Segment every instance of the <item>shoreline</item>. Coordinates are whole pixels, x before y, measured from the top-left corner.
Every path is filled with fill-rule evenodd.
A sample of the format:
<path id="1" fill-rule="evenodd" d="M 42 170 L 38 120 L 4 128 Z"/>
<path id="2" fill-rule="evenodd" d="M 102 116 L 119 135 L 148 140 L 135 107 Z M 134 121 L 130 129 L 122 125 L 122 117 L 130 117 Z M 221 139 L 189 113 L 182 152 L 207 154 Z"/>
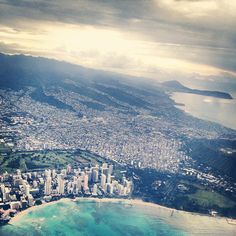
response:
<path id="1" fill-rule="evenodd" d="M 227 224 L 232 225 L 236 225 L 236 220 L 231 218 L 218 216 L 214 217 L 206 214 L 203 214 L 195 212 L 191 212 L 180 210 L 178 210 L 174 208 L 170 208 L 154 203 L 150 202 L 146 202 L 141 199 L 136 198 L 132 199 L 118 198 L 105 198 L 85 197 L 77 197 L 73 199 L 69 198 L 62 198 L 58 200 L 49 202 L 42 203 L 41 205 L 33 206 L 19 212 L 14 216 L 12 217 L 8 223 L 9 224 L 13 224 L 19 220 L 21 218 L 30 212 L 40 208 L 43 207 L 53 205 L 59 202 L 63 202 L 72 201 L 76 202 L 83 201 L 90 201 L 100 203 L 123 203 L 128 204 L 132 206 L 134 205 L 146 207 L 153 210 L 153 209 L 157 209 L 165 211 L 165 213 L 170 213 L 170 217 L 177 213 L 184 216 L 207 217 L 210 219 L 216 219 L 221 221 L 225 221 Z M 228 223 L 232 221 L 234 222 L 232 223 Z"/>
<path id="2" fill-rule="evenodd" d="M 9 220 L 8 224 L 12 224 L 28 213 L 36 209 L 38 209 L 42 207 L 48 206 L 58 203 L 60 201 L 66 201 L 71 199 L 68 198 L 62 198 L 60 199 L 55 201 L 47 202 L 43 203 L 40 205 L 33 206 L 26 209 L 18 212 L 15 216 L 11 217 L 10 222 Z"/>

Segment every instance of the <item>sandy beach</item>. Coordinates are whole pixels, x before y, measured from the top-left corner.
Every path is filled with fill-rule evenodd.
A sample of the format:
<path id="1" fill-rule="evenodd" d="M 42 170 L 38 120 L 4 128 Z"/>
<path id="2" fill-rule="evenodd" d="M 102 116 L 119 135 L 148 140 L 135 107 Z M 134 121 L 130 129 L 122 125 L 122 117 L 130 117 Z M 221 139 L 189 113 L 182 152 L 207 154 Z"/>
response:
<path id="1" fill-rule="evenodd" d="M 224 217 L 213 217 L 206 215 L 178 210 L 170 208 L 153 203 L 143 201 L 139 199 L 128 199 L 104 198 L 100 199 L 96 198 L 78 198 L 75 200 L 80 201 L 87 200 L 99 202 L 101 203 L 106 202 L 111 202 L 115 203 L 120 202 L 131 205 L 135 206 L 141 206 L 148 214 L 155 215 L 161 218 L 169 224 L 175 227 L 180 228 L 184 228 L 185 230 L 193 232 L 194 230 L 197 235 L 199 231 L 204 235 L 214 231 L 215 232 L 219 232 L 219 234 L 213 234 L 216 235 L 224 235 L 220 233 L 224 233 L 226 235 L 236 235 L 236 225 L 228 223 L 228 218 Z"/>
<path id="2" fill-rule="evenodd" d="M 71 201 L 71 199 L 67 198 L 63 198 L 57 201 L 47 202 L 40 205 L 30 207 L 25 210 L 19 212 L 13 217 L 11 219 L 9 223 L 9 224 L 13 224 L 19 220 L 21 218 L 26 215 L 30 212 L 43 207 L 55 204 L 59 202 Z"/>

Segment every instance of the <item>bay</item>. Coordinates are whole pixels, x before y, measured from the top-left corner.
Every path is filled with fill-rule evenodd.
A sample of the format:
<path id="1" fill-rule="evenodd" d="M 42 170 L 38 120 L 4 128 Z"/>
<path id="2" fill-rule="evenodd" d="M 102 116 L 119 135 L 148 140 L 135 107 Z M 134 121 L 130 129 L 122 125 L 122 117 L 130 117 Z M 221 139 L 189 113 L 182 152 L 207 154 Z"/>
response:
<path id="1" fill-rule="evenodd" d="M 175 210 L 148 203 L 144 203 L 140 201 L 118 200 L 105 199 L 99 200 L 90 200 L 82 199 L 77 201 L 73 201 L 68 199 L 64 199 L 60 201 L 31 208 L 13 218 L 10 225 L 7 225 L 0 228 L 0 236 L 9 236 L 22 235 L 26 236 L 37 235 L 63 235 L 68 236 L 79 235 L 91 235 L 102 236 L 106 235 L 117 236 L 125 235 L 129 236 L 133 235 L 138 236 L 148 235 L 153 236 L 159 236 L 206 235 L 235 235 L 236 231 L 236 227 L 227 223 L 225 219 L 198 215 Z"/>
<path id="2" fill-rule="evenodd" d="M 220 124 L 226 127 L 236 130 L 236 99 L 224 99 L 212 97 L 186 93 L 174 92 L 171 97 L 177 104 L 176 107 L 195 117 L 205 120 L 215 122 Z"/>

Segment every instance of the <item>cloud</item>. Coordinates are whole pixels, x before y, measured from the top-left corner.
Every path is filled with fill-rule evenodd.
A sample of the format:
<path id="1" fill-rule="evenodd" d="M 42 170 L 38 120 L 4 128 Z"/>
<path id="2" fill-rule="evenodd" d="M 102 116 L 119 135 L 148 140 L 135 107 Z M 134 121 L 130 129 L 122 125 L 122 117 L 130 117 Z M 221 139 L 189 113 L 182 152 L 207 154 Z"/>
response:
<path id="1" fill-rule="evenodd" d="M 49 1 L 45 0 L 0 0 L 0 36 L 5 45 L 12 45 L 13 51 L 25 51 L 50 57 L 56 57 L 94 67 L 100 66 L 110 70 L 123 69 L 126 74 L 130 68 L 130 73 L 134 73 L 134 69 L 137 65 L 142 72 L 151 68 L 163 69 L 176 69 L 181 70 L 192 73 L 194 71 L 201 73 L 206 71 L 218 73 L 222 71 L 236 72 L 236 2 L 225 0 L 152 0 L 148 1 L 136 0 L 82 0 L 78 1 L 68 0 Z M 0 50 L 11 50 L 4 47 Z M 150 70 L 145 74 L 150 76 Z"/>

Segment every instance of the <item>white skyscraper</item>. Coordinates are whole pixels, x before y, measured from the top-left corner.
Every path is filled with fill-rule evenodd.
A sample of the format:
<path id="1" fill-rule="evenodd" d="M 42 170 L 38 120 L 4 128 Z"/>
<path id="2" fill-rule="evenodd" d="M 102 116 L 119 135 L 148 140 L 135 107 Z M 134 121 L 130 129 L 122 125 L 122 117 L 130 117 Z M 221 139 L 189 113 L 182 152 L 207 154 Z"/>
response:
<path id="1" fill-rule="evenodd" d="M 91 182 L 92 180 L 92 171 L 90 170 L 91 171 L 87 171 L 88 177 L 88 181 Z"/>
<path id="2" fill-rule="evenodd" d="M 28 183 L 24 185 L 25 192 L 26 196 L 29 196 L 30 194 L 30 187 Z"/>
<path id="3" fill-rule="evenodd" d="M 58 193 L 60 194 L 64 194 L 65 192 L 65 182 L 62 176 L 58 176 Z"/>
<path id="4" fill-rule="evenodd" d="M 107 179 L 107 183 L 110 184 L 111 182 L 111 174 L 108 174 Z"/>
<path id="5" fill-rule="evenodd" d="M 52 175 L 53 180 L 56 176 L 56 171 L 57 170 L 53 169 L 51 175 L 52 173 Z"/>
<path id="6" fill-rule="evenodd" d="M 106 175 L 105 174 L 101 174 L 101 182 L 100 182 L 102 189 L 105 189 L 106 179 Z"/>
<path id="7" fill-rule="evenodd" d="M 83 190 L 86 191 L 88 190 L 88 175 L 86 174 L 85 173 L 84 177 Z"/>
<path id="8" fill-rule="evenodd" d="M 109 174 L 112 175 L 113 171 L 113 165 L 111 163 L 109 166 Z"/>
<path id="9" fill-rule="evenodd" d="M 82 183 L 81 177 L 78 177 L 77 181 L 76 182 L 76 192 L 77 192 L 81 191 Z"/>
<path id="10" fill-rule="evenodd" d="M 51 177 L 51 170 L 49 169 L 50 170 L 45 170 L 45 173 L 44 171 L 45 174 L 46 179 L 47 177 Z"/>
<path id="11" fill-rule="evenodd" d="M 109 169 L 107 168 L 102 168 L 101 171 L 101 173 L 106 175 L 106 177 L 109 173 Z"/>
<path id="12" fill-rule="evenodd" d="M 44 189 L 45 195 L 50 195 L 51 193 L 51 184 L 52 180 L 51 177 L 47 177 L 45 183 Z"/>

